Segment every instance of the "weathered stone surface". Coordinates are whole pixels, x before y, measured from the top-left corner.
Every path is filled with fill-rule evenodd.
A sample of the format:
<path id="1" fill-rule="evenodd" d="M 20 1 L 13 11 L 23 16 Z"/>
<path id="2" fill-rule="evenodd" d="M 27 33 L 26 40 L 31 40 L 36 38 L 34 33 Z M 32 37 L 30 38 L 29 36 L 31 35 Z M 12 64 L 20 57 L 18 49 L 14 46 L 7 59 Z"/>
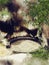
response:
<path id="1" fill-rule="evenodd" d="M 45 36 L 45 37 L 49 39 L 49 26 L 45 24 L 43 24 L 43 32 Z"/>
<path id="2" fill-rule="evenodd" d="M 36 50 L 37 48 L 38 50 L 40 46 L 41 45 L 33 41 L 28 40 L 24 40 L 22 41 L 18 41 L 14 43 L 11 45 L 11 50 L 10 48 L 11 51 L 22 52 L 32 52 Z"/>
<path id="3" fill-rule="evenodd" d="M 11 46 L 12 47 L 8 49 L 7 47 L 6 49 L 6 45 L 5 47 L 1 42 L 0 47 L 0 56 L 10 55 L 14 52 L 17 52 L 15 53 L 20 52 L 31 52 L 35 51 L 35 50 L 40 48 L 40 44 L 37 43 L 29 40 L 21 40 L 23 41 L 18 41 L 12 44 Z"/>
<path id="4" fill-rule="evenodd" d="M 0 57 L 0 65 L 49 65 L 49 59 L 47 60 L 43 60 L 39 58 L 34 57 L 30 54 L 27 54 L 21 53 L 19 54 L 15 54 L 8 56 Z"/>
<path id="5" fill-rule="evenodd" d="M 28 54 L 20 53 L 21 54 L 16 54 L 8 56 L 0 57 L 0 65 L 23 65 L 24 64 L 26 59 L 30 59 L 31 57 L 30 53 L 28 56 Z"/>

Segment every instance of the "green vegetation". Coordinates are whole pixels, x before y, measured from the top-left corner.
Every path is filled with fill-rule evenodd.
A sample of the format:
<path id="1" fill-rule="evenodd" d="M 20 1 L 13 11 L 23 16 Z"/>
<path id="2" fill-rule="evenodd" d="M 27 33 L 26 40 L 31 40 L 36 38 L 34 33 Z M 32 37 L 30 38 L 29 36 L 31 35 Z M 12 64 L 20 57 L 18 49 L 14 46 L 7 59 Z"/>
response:
<path id="1" fill-rule="evenodd" d="M 12 15 L 8 10 L 7 8 L 2 8 L 2 10 L 0 12 L 0 20 L 7 21 L 5 20 L 10 20 L 12 16 Z"/>
<path id="2" fill-rule="evenodd" d="M 6 7 L 4 6 L 10 2 L 12 1 L 10 0 L 0 0 L 0 10 L 3 10 L 1 9 Z"/>
<path id="3" fill-rule="evenodd" d="M 41 48 L 39 49 L 31 54 L 33 55 L 31 56 L 35 57 L 45 60 L 47 60 L 49 57 L 49 50 L 44 48 Z"/>
<path id="4" fill-rule="evenodd" d="M 8 3 L 10 0 L 0 0 L 0 5 L 4 5 Z"/>
<path id="5" fill-rule="evenodd" d="M 34 51 L 36 52 L 32 52 L 32 56 L 35 57 L 45 60 L 47 60 L 49 57 L 49 50 L 48 50 L 44 48 L 39 48 L 41 49 Z"/>
<path id="6" fill-rule="evenodd" d="M 6 15 L 10 15 L 10 13 L 9 13 L 7 8 L 4 9 L 4 7 L 1 12 L 0 10 L 0 14 L 1 16 Z"/>
<path id="7" fill-rule="evenodd" d="M 0 20 L 4 19 L 5 18 L 6 19 L 9 18 L 7 19 L 11 18 L 11 15 L 9 11 L 8 12 L 8 7 L 7 9 L 5 5 L 9 3 L 10 2 L 12 1 L 10 0 L 0 0 Z M 6 17 L 7 17 L 8 18 L 6 18 Z"/>
<path id="8" fill-rule="evenodd" d="M 42 26 L 44 23 L 49 25 L 49 0 L 38 0 L 37 3 L 30 3 L 29 1 L 28 5 L 29 9 L 29 13 L 28 14 L 32 17 L 34 21 L 34 25 L 38 25 L 40 30 L 41 30 Z"/>

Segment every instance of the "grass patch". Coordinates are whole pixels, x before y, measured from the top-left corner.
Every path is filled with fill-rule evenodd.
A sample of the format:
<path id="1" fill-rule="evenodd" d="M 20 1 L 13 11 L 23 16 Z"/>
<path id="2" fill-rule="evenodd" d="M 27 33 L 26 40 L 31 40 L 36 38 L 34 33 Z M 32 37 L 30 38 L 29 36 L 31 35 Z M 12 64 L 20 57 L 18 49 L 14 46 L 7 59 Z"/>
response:
<path id="1" fill-rule="evenodd" d="M 49 49 L 41 48 L 40 49 L 32 53 L 32 56 L 35 57 L 45 60 L 47 60 L 49 57 Z"/>

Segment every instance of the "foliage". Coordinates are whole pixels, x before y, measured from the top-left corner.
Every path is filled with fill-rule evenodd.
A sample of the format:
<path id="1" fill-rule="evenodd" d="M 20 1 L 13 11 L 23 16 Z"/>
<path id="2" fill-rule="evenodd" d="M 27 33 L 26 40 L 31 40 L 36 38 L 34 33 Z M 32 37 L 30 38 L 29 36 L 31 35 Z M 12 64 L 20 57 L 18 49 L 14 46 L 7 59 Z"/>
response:
<path id="1" fill-rule="evenodd" d="M 47 60 L 49 57 L 49 50 L 48 50 L 44 48 L 40 48 L 40 49 L 32 53 L 32 56 L 35 57 L 45 60 Z"/>
<path id="2" fill-rule="evenodd" d="M 2 6 L 6 4 L 12 0 L 0 0 L 0 5 L 2 5 Z"/>
<path id="3" fill-rule="evenodd" d="M 1 12 L 0 10 L 0 15 L 8 15 L 9 13 L 7 8 L 4 9 L 4 7 Z"/>
<path id="4" fill-rule="evenodd" d="M 28 10 L 29 12 L 28 13 L 32 18 L 34 21 L 35 22 L 33 22 L 36 27 L 37 24 L 40 30 L 40 33 L 42 31 L 42 27 L 44 23 L 49 25 L 49 0 L 36 0 L 38 1 L 34 3 L 30 2 L 27 2 L 28 4 L 29 9 Z M 49 57 L 49 50 L 42 48 L 40 48 L 40 49 L 32 53 L 32 56 L 42 59 L 48 59 Z"/>
<path id="5" fill-rule="evenodd" d="M 11 19 L 12 15 L 8 10 L 7 8 L 2 8 L 2 10 L 0 12 L 0 20 L 4 21 L 9 20 Z"/>
<path id="6" fill-rule="evenodd" d="M 39 0 L 35 3 L 28 3 L 29 11 L 29 13 L 28 13 L 34 20 L 34 24 L 40 26 L 38 27 L 43 27 L 41 26 L 44 22 L 45 23 L 49 25 L 49 0 Z"/>

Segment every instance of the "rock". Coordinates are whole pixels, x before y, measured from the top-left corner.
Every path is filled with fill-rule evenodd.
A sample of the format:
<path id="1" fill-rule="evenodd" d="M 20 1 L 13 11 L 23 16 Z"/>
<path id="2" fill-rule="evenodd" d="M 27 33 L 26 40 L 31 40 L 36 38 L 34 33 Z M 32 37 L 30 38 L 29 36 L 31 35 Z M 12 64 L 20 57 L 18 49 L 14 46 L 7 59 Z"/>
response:
<path id="1" fill-rule="evenodd" d="M 11 54 L 11 51 L 7 49 L 6 48 L 1 42 L 0 44 L 0 57 L 3 57 Z"/>
<path id="2" fill-rule="evenodd" d="M 49 26 L 45 24 L 43 24 L 43 32 L 46 38 L 49 39 Z"/>
<path id="3" fill-rule="evenodd" d="M 28 40 L 21 40 L 23 41 L 18 41 L 12 44 L 10 49 L 11 51 L 20 52 L 32 52 L 40 48 L 40 44 L 36 42 Z"/>
<path id="4" fill-rule="evenodd" d="M 31 55 L 30 57 L 30 53 L 29 55 L 27 54 L 22 53 L 18 54 L 14 54 L 9 56 L 7 56 L 2 57 L 2 60 L 0 56 L 0 65 L 23 65 L 26 59 L 30 59 Z"/>

